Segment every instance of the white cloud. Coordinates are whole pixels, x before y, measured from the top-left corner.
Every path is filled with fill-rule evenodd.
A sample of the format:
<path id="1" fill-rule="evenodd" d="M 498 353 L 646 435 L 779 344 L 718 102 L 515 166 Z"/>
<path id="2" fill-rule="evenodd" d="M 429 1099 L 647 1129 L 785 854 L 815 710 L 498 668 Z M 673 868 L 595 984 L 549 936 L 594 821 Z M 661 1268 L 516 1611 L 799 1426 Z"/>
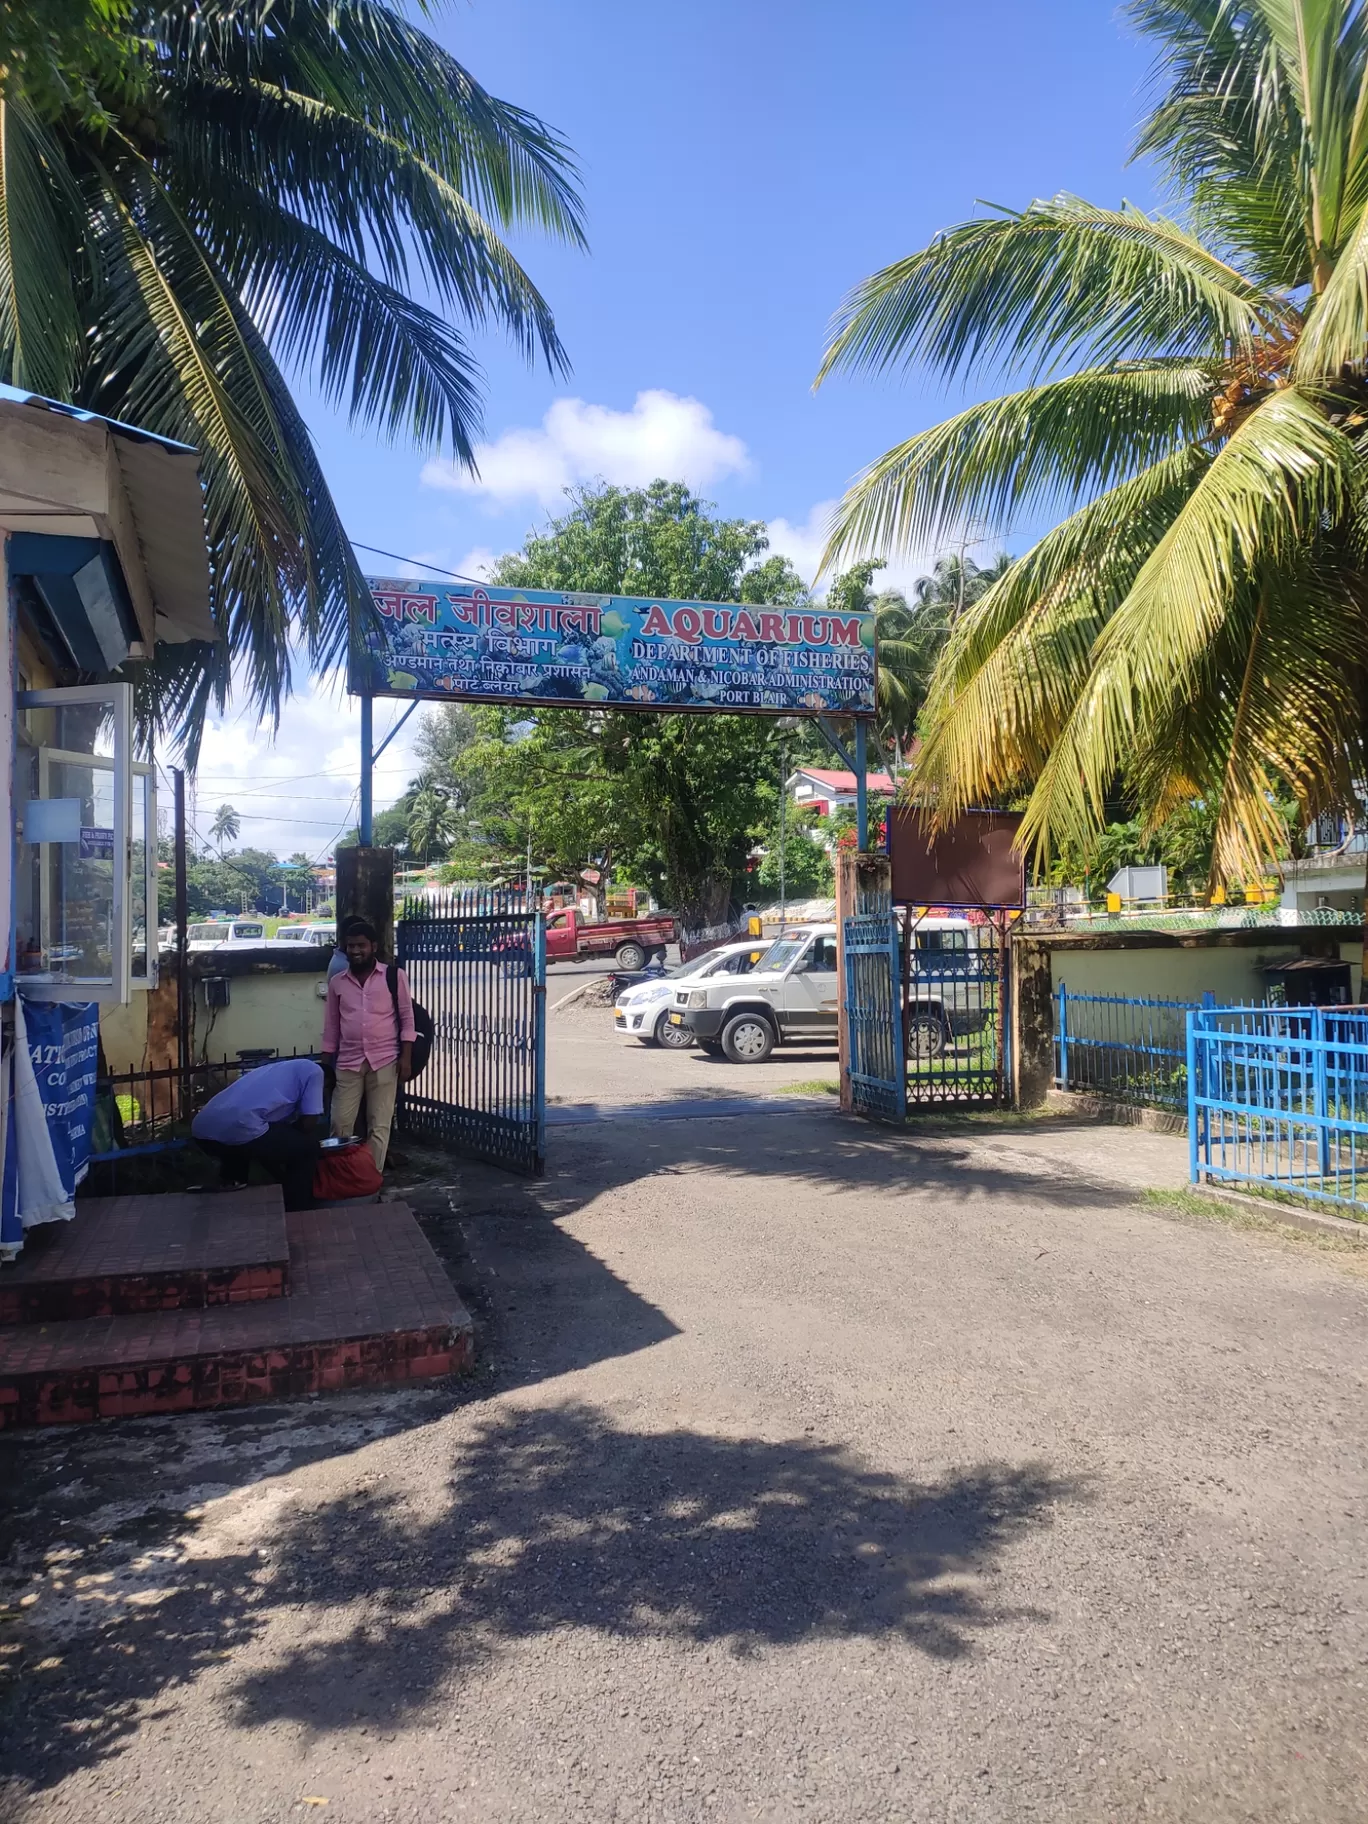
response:
<path id="1" fill-rule="evenodd" d="M 199 836 L 205 840 L 217 806 L 232 803 L 243 823 L 236 845 L 272 850 L 283 857 L 300 850 L 311 858 L 331 853 L 336 837 L 356 823 L 360 762 L 360 701 L 346 694 L 343 674 L 335 673 L 311 679 L 284 705 L 279 732 L 274 734 L 249 711 L 206 725 L 199 771 L 193 787 L 193 816 Z M 417 768 L 412 748 L 422 709 L 418 710 L 387 748 L 375 767 L 374 801 L 377 812 L 397 800 Z M 377 747 L 405 709 L 404 703 L 376 700 L 373 736 Z"/>
<path id="2" fill-rule="evenodd" d="M 807 583 L 813 584 L 825 545 L 831 520 L 838 502 L 833 498 L 819 502 L 811 508 L 805 520 L 794 522 L 782 517 L 769 521 L 766 528 L 772 552 L 787 557 Z M 929 551 L 913 551 L 893 558 L 874 575 L 875 590 L 898 589 L 908 592 L 916 579 L 929 573 L 936 553 Z M 840 560 L 839 568 L 847 568 L 855 561 L 853 557 Z M 830 580 L 831 570 L 822 578 L 822 588 Z"/>
<path id="3" fill-rule="evenodd" d="M 465 578 L 487 581 L 493 566 L 502 554 L 486 546 L 479 546 L 468 551 L 454 567 L 455 572 Z"/>
<path id="4" fill-rule="evenodd" d="M 766 528 L 771 553 L 781 555 L 789 560 L 809 585 L 813 583 L 825 544 L 829 522 L 837 503 L 833 498 L 818 503 L 810 511 L 805 521 L 796 524 L 782 517 L 769 521 Z"/>
<path id="5" fill-rule="evenodd" d="M 478 477 L 450 461 L 426 463 L 421 476 L 426 485 L 479 496 L 499 505 L 531 497 L 547 508 L 559 504 L 567 487 L 600 479 L 622 486 L 643 486 L 660 477 L 684 481 L 694 488 L 706 487 L 727 474 L 745 474 L 750 466 L 745 442 L 716 428 L 711 412 L 701 401 L 656 389 L 640 391 L 630 411 L 620 411 L 574 398 L 558 399 L 546 413 L 540 428 L 512 428 L 493 441 L 477 445 Z"/>

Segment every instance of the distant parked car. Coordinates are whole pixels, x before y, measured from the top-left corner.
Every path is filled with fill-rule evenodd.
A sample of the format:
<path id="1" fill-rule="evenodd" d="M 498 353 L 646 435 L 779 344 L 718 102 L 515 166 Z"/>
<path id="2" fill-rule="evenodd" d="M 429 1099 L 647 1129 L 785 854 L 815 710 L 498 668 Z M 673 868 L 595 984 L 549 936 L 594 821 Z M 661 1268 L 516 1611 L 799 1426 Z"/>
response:
<path id="1" fill-rule="evenodd" d="M 676 989 L 682 985 L 714 978 L 746 975 L 769 947 L 764 941 L 752 939 L 726 945 L 655 978 L 626 988 L 619 994 L 614 1011 L 615 1030 L 620 1037 L 672 1049 L 687 1049 L 693 1042 L 693 1034 L 681 1025 L 670 1023 L 669 1014 Z"/>
<path id="2" fill-rule="evenodd" d="M 227 948 L 263 947 L 267 941 L 264 921 L 257 919 L 232 919 L 222 923 L 198 923 L 189 925 L 187 949 L 190 953 L 204 952 Z"/>
<path id="3" fill-rule="evenodd" d="M 834 924 L 787 927 L 763 952 L 752 974 L 743 982 L 717 975 L 698 983 L 672 983 L 667 1021 L 671 1031 L 695 1040 L 702 1051 L 740 1063 L 762 1063 L 780 1041 L 837 1041 L 838 989 L 836 966 L 836 928 Z"/>

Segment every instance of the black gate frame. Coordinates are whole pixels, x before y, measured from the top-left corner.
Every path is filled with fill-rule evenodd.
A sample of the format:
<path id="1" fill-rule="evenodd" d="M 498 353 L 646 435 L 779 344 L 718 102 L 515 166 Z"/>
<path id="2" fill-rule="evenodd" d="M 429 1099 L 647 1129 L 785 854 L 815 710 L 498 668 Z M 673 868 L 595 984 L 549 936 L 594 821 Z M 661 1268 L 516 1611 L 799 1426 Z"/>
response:
<path id="1" fill-rule="evenodd" d="M 414 999 L 423 1004 L 434 1023 L 433 1049 L 423 1075 L 401 1090 L 395 1113 L 399 1132 L 449 1145 L 462 1153 L 513 1170 L 541 1176 L 545 1168 L 546 949 L 544 916 L 508 890 L 483 888 L 406 899 L 396 926 L 396 960 L 405 971 Z"/>
<path id="2" fill-rule="evenodd" d="M 947 904 L 912 906 L 902 902 L 897 907 L 902 923 L 903 1040 L 907 1069 L 907 1103 L 909 1108 L 930 1106 L 1000 1108 L 1011 1104 L 1010 1039 L 1011 923 L 1015 909 Z M 988 1069 L 956 1056 L 944 1064 L 939 1057 L 922 1064 L 912 1032 L 919 1000 L 917 982 L 936 982 L 953 998 L 961 994 L 966 1004 L 947 1015 L 945 1037 L 948 1043 L 990 1029 L 995 1055 Z M 913 970 L 914 932 L 923 918 L 930 916 L 964 916 L 977 913 L 992 934 L 993 965 L 986 967 L 974 957 L 982 957 L 982 945 L 959 967 L 950 964 L 934 972 Z M 981 1026 L 968 1023 L 977 1013 L 986 1016 Z M 984 1006 L 986 990 L 992 990 L 991 1005 Z"/>

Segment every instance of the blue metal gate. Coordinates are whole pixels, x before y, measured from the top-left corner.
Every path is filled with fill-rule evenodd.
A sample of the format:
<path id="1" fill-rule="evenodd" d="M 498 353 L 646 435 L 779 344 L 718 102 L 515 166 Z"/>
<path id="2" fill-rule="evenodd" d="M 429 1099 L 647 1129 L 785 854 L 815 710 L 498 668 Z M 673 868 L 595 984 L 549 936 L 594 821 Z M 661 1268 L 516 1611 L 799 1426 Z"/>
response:
<path id="1" fill-rule="evenodd" d="M 545 934 L 542 914 L 527 909 L 521 897 L 501 890 L 473 889 L 434 899 L 408 898 L 396 926 L 396 953 L 415 997 L 427 1010 L 435 1024 L 432 1052 L 425 1071 L 400 1096 L 397 1115 L 400 1132 L 441 1142 L 469 1155 L 534 1175 L 544 1170 L 545 1050 Z"/>
<path id="2" fill-rule="evenodd" d="M 1368 1209 L 1368 1013 L 1358 1007 L 1203 1007 L 1188 1014 L 1187 1080 L 1191 1176 L 1338 1206 L 1359 1217 Z"/>
<path id="3" fill-rule="evenodd" d="M 843 919 L 844 990 L 849 1050 L 848 1074 L 853 1111 L 883 1120 L 902 1121 L 907 1110 L 897 922 L 891 907 L 885 912 L 870 912 Z"/>

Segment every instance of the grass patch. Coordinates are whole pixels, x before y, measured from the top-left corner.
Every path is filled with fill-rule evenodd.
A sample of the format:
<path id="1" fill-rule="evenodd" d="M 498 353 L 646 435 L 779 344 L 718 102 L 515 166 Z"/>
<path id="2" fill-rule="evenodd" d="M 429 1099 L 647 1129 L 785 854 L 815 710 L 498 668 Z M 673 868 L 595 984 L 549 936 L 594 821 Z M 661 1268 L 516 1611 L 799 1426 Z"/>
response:
<path id="1" fill-rule="evenodd" d="M 1368 1277 L 1368 1248 L 1352 1237 L 1326 1230 L 1310 1230 L 1277 1221 L 1272 1211 L 1277 1207 L 1270 1204 L 1270 1213 L 1190 1189 L 1145 1188 L 1138 1195 L 1141 1204 L 1181 1219 L 1220 1223 L 1231 1229 L 1256 1233 L 1299 1248 L 1309 1248 L 1338 1256 L 1341 1264 L 1350 1265 L 1362 1276 Z"/>
<path id="2" fill-rule="evenodd" d="M 814 1078 L 786 1084 L 773 1086 L 769 1093 L 780 1095 L 792 1094 L 805 1095 L 839 1095 L 840 1087 L 839 1079 Z"/>

